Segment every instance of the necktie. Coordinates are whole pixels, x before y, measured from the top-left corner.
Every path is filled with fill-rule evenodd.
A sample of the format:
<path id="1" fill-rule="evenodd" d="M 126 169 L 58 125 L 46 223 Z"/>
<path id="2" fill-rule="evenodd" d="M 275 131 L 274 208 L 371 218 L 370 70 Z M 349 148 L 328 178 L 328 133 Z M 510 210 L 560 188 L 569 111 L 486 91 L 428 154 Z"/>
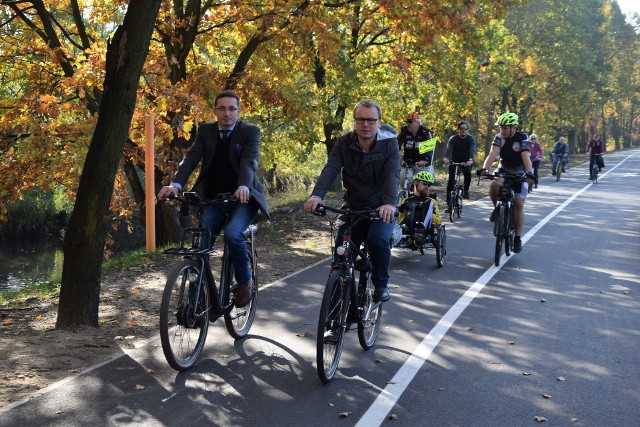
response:
<path id="1" fill-rule="evenodd" d="M 226 142 L 229 136 L 230 132 L 230 130 L 226 129 L 222 129 L 224 130 L 220 130 L 220 136 L 221 142 Z"/>

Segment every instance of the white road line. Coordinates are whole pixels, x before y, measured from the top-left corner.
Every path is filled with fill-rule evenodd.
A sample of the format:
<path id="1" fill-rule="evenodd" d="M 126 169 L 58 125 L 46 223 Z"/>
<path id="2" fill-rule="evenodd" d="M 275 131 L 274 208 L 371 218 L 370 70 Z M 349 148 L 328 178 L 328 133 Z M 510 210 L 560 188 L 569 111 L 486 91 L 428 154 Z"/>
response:
<path id="1" fill-rule="evenodd" d="M 503 255 L 499 267 L 493 265 L 488 269 L 481 276 L 446 313 L 417 347 L 389 383 L 383 390 L 358 422 L 355 427 L 365 427 L 378 426 L 382 424 L 397 401 L 424 364 L 429 358 L 436 346 L 467 307 L 475 298 L 494 275 L 505 265 L 509 258 Z M 522 238 L 523 244 L 536 234 L 541 228 L 580 195 L 594 184 L 590 183 L 575 193 L 532 228 Z M 628 156 L 601 176 L 605 177 L 631 157 L 639 153 L 636 152 Z"/>

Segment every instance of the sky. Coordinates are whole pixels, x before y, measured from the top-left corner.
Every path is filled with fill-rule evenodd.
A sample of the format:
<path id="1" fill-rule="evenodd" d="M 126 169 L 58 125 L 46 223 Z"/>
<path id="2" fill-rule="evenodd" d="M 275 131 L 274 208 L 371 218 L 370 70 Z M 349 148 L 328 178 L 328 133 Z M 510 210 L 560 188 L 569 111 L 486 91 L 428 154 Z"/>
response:
<path id="1" fill-rule="evenodd" d="M 619 5 L 623 13 L 628 16 L 635 12 L 640 14 L 640 1 L 636 0 L 616 0 Z"/>

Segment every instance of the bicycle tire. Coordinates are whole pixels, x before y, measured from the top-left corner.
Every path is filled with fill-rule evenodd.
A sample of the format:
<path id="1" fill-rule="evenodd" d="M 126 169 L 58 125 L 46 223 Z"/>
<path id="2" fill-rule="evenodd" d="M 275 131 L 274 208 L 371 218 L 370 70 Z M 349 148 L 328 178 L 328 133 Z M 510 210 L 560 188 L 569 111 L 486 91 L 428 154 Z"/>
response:
<path id="1" fill-rule="evenodd" d="M 513 243 L 511 225 L 511 221 L 512 207 L 508 206 L 504 206 L 504 222 L 503 226 L 504 240 L 504 248 L 506 256 L 510 256 Z"/>
<path id="2" fill-rule="evenodd" d="M 448 211 L 449 209 L 449 216 L 450 222 L 454 223 L 455 209 L 455 200 L 457 199 L 456 194 L 454 190 L 453 189 L 450 193 Z"/>
<path id="3" fill-rule="evenodd" d="M 259 285 L 258 280 L 256 254 L 253 246 L 250 242 L 246 242 L 248 257 L 249 268 L 251 273 L 251 278 L 253 282 L 253 288 L 250 301 L 245 307 L 239 308 L 235 307 L 231 298 L 232 293 L 229 288 L 230 277 L 226 282 L 225 296 L 222 299 L 224 307 L 231 303 L 230 309 L 225 311 L 224 316 L 225 325 L 229 334 L 235 339 L 241 339 L 247 335 L 251 327 L 254 320 L 257 306 L 258 289 Z"/>
<path id="4" fill-rule="evenodd" d="M 162 298 L 160 316 L 160 333 L 163 352 L 167 361 L 171 367 L 178 371 L 184 371 L 192 367 L 198 358 L 204 346 L 206 339 L 209 323 L 209 286 L 204 276 L 200 297 L 201 308 L 198 315 L 192 312 L 192 305 L 189 301 L 189 284 L 198 283 L 201 273 L 199 261 L 191 259 L 183 259 L 180 263 L 176 264 L 168 274 Z"/>
<path id="5" fill-rule="evenodd" d="M 556 182 L 559 182 L 562 171 L 562 159 L 558 159 L 558 161 L 556 167 Z"/>
<path id="6" fill-rule="evenodd" d="M 592 169 L 592 183 L 597 183 L 598 169 L 597 165 L 596 163 Z"/>
<path id="7" fill-rule="evenodd" d="M 370 316 L 366 318 L 360 318 L 358 322 L 358 336 L 360 345 L 364 350 L 368 350 L 373 347 L 380 331 L 383 307 L 383 304 L 379 304 L 375 309 L 371 311 Z M 369 312 L 371 306 L 378 303 L 373 301 L 373 297 L 375 289 L 371 279 L 371 271 L 367 271 L 365 285 L 359 285 L 364 287 L 362 294 L 361 301 L 362 312 L 361 316 Z M 360 281 L 365 280 L 363 276 L 364 272 L 360 272 Z"/>
<path id="8" fill-rule="evenodd" d="M 504 218 L 504 210 L 500 204 L 496 208 L 495 224 L 495 228 L 496 240 L 495 247 L 494 260 L 495 266 L 499 266 L 502 253 L 503 234 Z"/>
<path id="9" fill-rule="evenodd" d="M 446 254 L 446 229 L 444 224 L 441 224 L 438 228 L 435 244 L 437 265 L 440 269 L 444 265 L 444 261 Z"/>
<path id="10" fill-rule="evenodd" d="M 459 189 L 457 193 L 456 204 L 456 214 L 458 219 L 460 219 L 462 210 L 463 200 L 463 194 L 462 190 Z"/>
<path id="11" fill-rule="evenodd" d="M 317 372 L 320 379 L 325 384 L 331 382 L 334 377 L 338 367 L 341 354 L 343 349 L 345 329 L 343 323 L 349 308 L 349 294 L 342 295 L 343 290 L 347 291 L 345 284 L 345 276 L 343 270 L 335 269 L 330 272 L 325 289 L 321 305 L 318 323 L 317 334 Z M 325 338 L 333 331 L 333 340 L 330 341 Z"/>

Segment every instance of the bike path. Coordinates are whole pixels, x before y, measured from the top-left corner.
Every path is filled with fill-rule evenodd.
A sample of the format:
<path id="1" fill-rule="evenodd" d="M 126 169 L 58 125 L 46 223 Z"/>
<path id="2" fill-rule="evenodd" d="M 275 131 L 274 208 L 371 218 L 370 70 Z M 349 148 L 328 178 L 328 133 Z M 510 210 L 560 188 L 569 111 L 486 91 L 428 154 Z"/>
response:
<path id="1" fill-rule="evenodd" d="M 532 407 L 558 406 L 557 399 L 567 391 L 552 389 L 550 400 L 533 395 L 552 379 L 553 365 L 577 363 L 576 376 L 587 381 L 585 371 L 603 369 L 591 357 L 604 358 L 621 339 L 606 331 L 608 346 L 586 351 L 581 343 L 596 338 L 586 335 L 577 343 L 567 336 L 563 347 L 560 336 L 562 325 L 572 325 L 571 333 L 578 334 L 581 320 L 596 307 L 579 305 L 571 311 L 571 302 L 587 291 L 571 264 L 554 267 L 559 256 L 567 253 L 565 242 L 579 237 L 579 249 L 594 240 L 594 232 L 609 235 L 606 218 L 621 218 L 613 238 L 599 236 L 612 271 L 601 280 L 613 280 L 609 289 L 627 286 L 638 277 L 628 258 L 615 256 L 623 243 L 637 252 L 637 230 L 635 244 L 626 242 L 638 223 L 638 207 L 630 197 L 638 187 L 620 193 L 618 179 L 629 180 L 639 166 L 637 162 L 619 178 L 604 177 L 584 195 L 572 216 L 582 219 L 574 226 L 549 223 L 526 243 L 522 254 L 515 255 L 488 280 L 488 284 L 448 328 L 428 356 L 414 354 L 429 333 L 493 264 L 493 239 L 488 216 L 490 209 L 487 200 L 467 204 L 460 223 L 448 224 L 448 256 L 442 269 L 437 268 L 433 250 L 421 256 L 416 252 L 394 250 L 391 303 L 386 304 L 381 335 L 375 347 L 366 353 L 360 349 L 355 331 L 348 332 L 337 378 L 324 387 L 315 373 L 315 342 L 317 315 L 328 264 L 322 262 L 260 291 L 259 312 L 249 337 L 234 343 L 219 320 L 210 327 L 206 348 L 194 369 L 180 375 L 166 365 L 158 340 L 67 382 L 0 415 L 0 425 L 182 425 L 190 421 L 218 425 L 354 425 L 360 420 L 372 425 L 389 423 L 388 414 L 396 414 L 401 425 L 525 425 Z M 583 172 L 570 170 L 558 184 L 546 178 L 527 201 L 528 228 L 543 219 L 588 182 Z M 584 402 L 608 402 L 607 392 L 627 408 L 628 417 L 638 416 L 638 405 L 629 410 L 630 390 L 621 386 L 620 370 L 615 382 L 627 397 L 608 387 L 599 396 L 593 388 L 575 389 L 574 376 L 565 373 L 570 390 Z M 637 316 L 628 316 L 628 324 L 610 313 L 605 316 L 629 339 L 637 338 Z M 612 205 L 600 206 L 589 197 L 598 190 L 598 199 L 618 190 L 622 212 L 610 212 Z M 622 313 L 637 307 L 637 300 L 619 302 L 617 293 L 608 304 Z M 407 361 L 415 365 L 417 375 L 393 380 Z M 549 333 L 549 326 L 520 330 L 546 318 L 552 319 L 560 313 L 568 318 L 555 319 Z M 549 276 L 560 279 L 567 292 L 561 292 L 547 282 Z M 559 295 L 567 299 L 560 310 L 549 302 Z M 620 369 L 627 367 L 629 355 L 620 355 Z M 392 403 L 388 406 L 375 401 L 380 395 Z M 552 336 L 555 347 L 550 349 L 546 343 Z M 614 167 L 613 159 L 607 156 L 607 166 Z M 595 321 L 588 330 L 601 326 Z M 566 227 L 572 232 L 559 235 Z M 398 392 L 391 386 L 406 387 Z M 608 215 L 597 215 L 602 208 Z M 554 358 L 546 360 L 552 349 Z M 532 375 L 521 374 L 526 368 Z"/>

